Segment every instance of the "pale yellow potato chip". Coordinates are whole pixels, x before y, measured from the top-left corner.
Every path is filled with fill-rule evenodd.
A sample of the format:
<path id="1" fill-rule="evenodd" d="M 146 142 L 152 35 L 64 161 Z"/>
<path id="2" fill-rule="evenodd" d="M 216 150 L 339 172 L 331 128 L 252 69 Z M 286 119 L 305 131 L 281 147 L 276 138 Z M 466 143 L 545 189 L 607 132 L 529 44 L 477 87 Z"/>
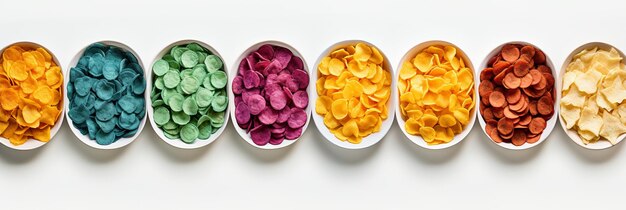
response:
<path id="1" fill-rule="evenodd" d="M 561 99 L 561 104 L 567 105 L 571 105 L 575 107 L 581 107 L 583 106 L 585 102 L 586 96 L 582 91 L 581 93 L 575 85 L 574 88 L 571 88 L 563 94 L 563 96 Z"/>
<path id="2" fill-rule="evenodd" d="M 569 71 L 564 74 L 563 79 L 563 90 L 569 90 L 570 86 L 574 83 L 577 77 L 580 73 L 580 71 L 575 70 L 573 71 Z"/>
<path id="3" fill-rule="evenodd" d="M 579 118 L 580 118 L 580 108 L 569 105 L 560 104 L 560 114 L 566 125 L 566 128 L 569 129 L 573 128 L 577 123 Z"/>
<path id="4" fill-rule="evenodd" d="M 608 140 L 611 144 L 615 144 L 618 137 L 624 133 L 626 132 L 626 126 L 620 121 L 619 117 L 611 114 L 607 112 L 604 112 L 602 116 L 602 120 L 605 122 L 600 130 L 600 136 L 603 137 Z"/>
<path id="5" fill-rule="evenodd" d="M 574 83 L 578 88 L 580 91 L 589 94 L 595 93 L 597 89 L 597 85 L 600 80 L 602 79 L 603 75 L 601 72 L 596 71 L 592 69 L 591 69 L 579 76 L 574 82 Z"/>
<path id="6" fill-rule="evenodd" d="M 596 136 L 599 136 L 599 133 L 601 128 L 603 124 L 603 118 L 596 114 L 596 110 L 589 109 L 587 108 L 583 108 L 581 112 L 581 115 L 578 121 L 577 125 L 580 130 L 588 131 L 592 133 Z"/>
<path id="7" fill-rule="evenodd" d="M 626 100 L 626 89 L 624 86 L 620 77 L 616 77 L 612 83 L 611 86 L 605 88 L 599 91 L 606 97 L 606 99 L 611 103 L 621 103 L 625 98 Z"/>

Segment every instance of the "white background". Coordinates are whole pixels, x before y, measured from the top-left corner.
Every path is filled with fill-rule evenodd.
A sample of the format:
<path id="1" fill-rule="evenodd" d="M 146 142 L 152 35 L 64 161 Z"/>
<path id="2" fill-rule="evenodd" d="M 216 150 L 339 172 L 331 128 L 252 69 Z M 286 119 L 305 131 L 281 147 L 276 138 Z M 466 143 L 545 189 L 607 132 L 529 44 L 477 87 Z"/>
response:
<path id="1" fill-rule="evenodd" d="M 468 209 L 489 208 L 525 209 L 529 207 L 586 209 L 600 207 L 623 207 L 626 202 L 626 157 L 622 144 L 603 151 L 585 150 L 569 140 L 559 125 L 542 145 L 526 151 L 509 151 L 492 144 L 482 132 L 477 123 L 465 141 L 447 150 L 431 151 L 419 148 L 405 138 L 395 123 L 384 139 L 374 147 L 360 151 L 344 151 L 323 139 L 312 122 L 300 141 L 283 150 L 263 151 L 246 144 L 236 133 L 231 122 L 219 139 L 207 147 L 192 151 L 176 149 L 159 140 L 148 123 L 137 141 L 118 151 L 101 151 L 90 148 L 75 138 L 66 123 L 58 134 L 48 145 L 35 151 L 19 152 L 0 146 L 0 209 L 238 209 Z M 121 0 L 89 1 L 20 1 L 0 0 L 0 47 L 24 40 L 37 42 L 49 48 L 66 68 L 71 58 L 84 46 L 99 40 L 115 40 L 133 47 L 148 66 L 158 51 L 172 42 L 183 39 L 198 39 L 211 45 L 221 53 L 230 68 L 241 52 L 254 43 L 270 39 L 283 41 L 297 47 L 310 67 L 326 47 L 343 40 L 360 39 L 374 43 L 389 57 L 394 68 L 407 50 L 420 42 L 436 39 L 452 42 L 464 50 L 477 66 L 494 47 L 504 42 L 517 40 L 530 42 L 542 48 L 559 69 L 570 51 L 587 42 L 602 40 L 626 51 L 626 6 L 624 1 L 585 0 L 539 1 L 532 0 L 516 1 L 377 1 L 355 0 L 276 1 L 204 0 L 143 1 Z"/>

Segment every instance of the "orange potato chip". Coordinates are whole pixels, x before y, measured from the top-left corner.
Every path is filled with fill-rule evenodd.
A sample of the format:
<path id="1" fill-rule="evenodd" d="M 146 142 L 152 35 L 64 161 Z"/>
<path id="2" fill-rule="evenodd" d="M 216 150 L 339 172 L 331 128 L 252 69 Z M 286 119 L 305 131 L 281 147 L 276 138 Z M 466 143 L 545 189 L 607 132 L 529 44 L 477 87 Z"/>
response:
<path id="1" fill-rule="evenodd" d="M 7 138 L 13 145 L 20 145 L 25 143 L 29 139 L 34 139 L 39 141 L 46 142 L 50 140 L 50 130 L 56 123 L 61 113 L 63 97 L 62 98 L 63 91 L 61 87 L 63 82 L 63 76 L 61 72 L 61 68 L 52 60 L 52 55 L 43 48 L 31 48 L 23 46 L 14 45 L 9 47 L 2 52 L 0 74 L 0 104 L 2 108 L 0 111 L 0 137 Z"/>

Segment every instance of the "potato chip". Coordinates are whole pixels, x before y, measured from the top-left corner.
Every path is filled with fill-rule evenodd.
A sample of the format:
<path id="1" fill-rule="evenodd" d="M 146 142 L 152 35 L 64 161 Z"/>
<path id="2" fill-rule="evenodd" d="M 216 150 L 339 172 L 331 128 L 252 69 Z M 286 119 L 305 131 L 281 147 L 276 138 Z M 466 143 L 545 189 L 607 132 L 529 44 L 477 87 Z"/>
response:
<path id="1" fill-rule="evenodd" d="M 626 132 L 626 103 L 622 103 L 626 98 L 626 87 L 623 85 L 626 80 L 626 70 L 622 62 L 622 58 L 619 54 L 616 49 L 612 48 L 608 51 L 596 48 L 585 49 L 575 55 L 567 66 L 563 81 L 563 85 L 560 114 L 566 125 L 566 128 L 576 131 L 583 141 L 584 144 L 591 144 L 603 139 L 614 145 L 618 137 Z"/>
<path id="2" fill-rule="evenodd" d="M 322 60 L 317 67 L 318 71 L 317 92 L 318 96 L 315 109 L 317 114 L 324 116 L 324 123 L 331 132 L 340 140 L 355 144 L 360 143 L 364 137 L 379 131 L 383 120 L 387 118 L 387 109 L 386 105 L 390 96 L 391 74 L 384 67 L 385 62 L 379 50 L 364 43 L 359 43 L 335 50 Z"/>
<path id="3" fill-rule="evenodd" d="M 61 86 L 63 79 L 60 67 L 52 60 L 52 56 L 44 49 L 40 47 L 33 48 L 24 46 L 14 45 L 5 49 L 0 60 L 3 72 L 6 72 L 6 77 L 0 77 L 0 104 L 2 108 L 0 112 L 0 127 L 3 132 L 0 132 L 0 136 L 8 139 L 13 145 L 20 145 L 25 143 L 28 139 L 32 139 L 44 142 L 50 141 L 50 128 L 55 125 L 60 114 L 59 110 L 63 109 L 62 100 L 62 96 L 57 96 L 63 93 Z M 52 82 L 43 76 L 50 71 Z M 53 108 L 54 112 L 50 111 Z"/>
<path id="4" fill-rule="evenodd" d="M 457 49 L 452 46 L 432 45 L 417 53 L 414 58 L 403 62 L 398 80 L 398 84 L 407 84 L 407 88 L 399 86 L 400 108 L 405 125 L 405 130 L 412 135 L 420 135 L 427 143 L 432 145 L 450 142 L 456 134 L 460 133 L 469 122 L 470 114 L 473 110 L 473 105 L 468 110 L 460 106 L 463 104 L 474 104 L 473 88 L 474 80 L 472 70 L 464 66 L 461 55 L 457 54 Z"/>

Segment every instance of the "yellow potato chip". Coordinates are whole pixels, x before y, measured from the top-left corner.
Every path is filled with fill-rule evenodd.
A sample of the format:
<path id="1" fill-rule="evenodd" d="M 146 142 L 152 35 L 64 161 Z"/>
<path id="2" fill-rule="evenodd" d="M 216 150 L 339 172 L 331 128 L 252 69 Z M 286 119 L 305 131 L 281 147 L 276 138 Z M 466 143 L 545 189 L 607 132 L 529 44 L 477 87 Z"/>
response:
<path id="1" fill-rule="evenodd" d="M 560 114 L 564 121 L 567 129 L 570 129 L 576 125 L 580 116 L 581 109 L 577 107 L 570 105 L 561 104 L 560 107 Z"/>
<path id="2" fill-rule="evenodd" d="M 598 83 L 603 76 L 603 74 L 599 72 L 592 69 L 582 74 L 578 79 L 574 81 L 574 83 L 578 88 L 581 92 L 589 94 L 594 93 L 596 92 Z"/>
<path id="3" fill-rule="evenodd" d="M 419 131 L 420 134 L 427 143 L 432 141 L 435 140 L 436 134 L 436 132 L 434 128 L 430 127 L 421 127 L 420 126 Z"/>
<path id="4" fill-rule="evenodd" d="M 426 52 L 422 52 L 418 54 L 417 55 L 413 60 L 413 63 L 416 68 L 421 72 L 423 73 L 427 73 L 431 68 L 433 66 L 434 60 L 434 56 L 431 54 Z"/>
<path id="5" fill-rule="evenodd" d="M 602 118 L 603 122 L 603 125 L 600 130 L 599 135 L 604 138 L 608 140 L 611 144 L 615 144 L 616 142 L 617 137 L 624 133 L 626 133 L 626 125 L 625 125 L 621 122 L 619 117 L 613 115 L 608 112 L 603 112 Z"/>
<path id="6" fill-rule="evenodd" d="M 581 112 L 581 115 L 578 121 L 577 125 L 580 130 L 591 132 L 594 136 L 598 136 L 601 128 L 603 124 L 603 120 L 602 117 L 601 117 L 596 114 L 596 110 L 589 109 L 587 108 L 583 108 Z"/>
<path id="7" fill-rule="evenodd" d="M 344 63 L 340 60 L 336 58 L 332 58 L 329 63 L 329 67 L 328 68 L 329 72 L 331 75 L 338 76 L 342 73 L 345 68 L 345 67 Z"/>

